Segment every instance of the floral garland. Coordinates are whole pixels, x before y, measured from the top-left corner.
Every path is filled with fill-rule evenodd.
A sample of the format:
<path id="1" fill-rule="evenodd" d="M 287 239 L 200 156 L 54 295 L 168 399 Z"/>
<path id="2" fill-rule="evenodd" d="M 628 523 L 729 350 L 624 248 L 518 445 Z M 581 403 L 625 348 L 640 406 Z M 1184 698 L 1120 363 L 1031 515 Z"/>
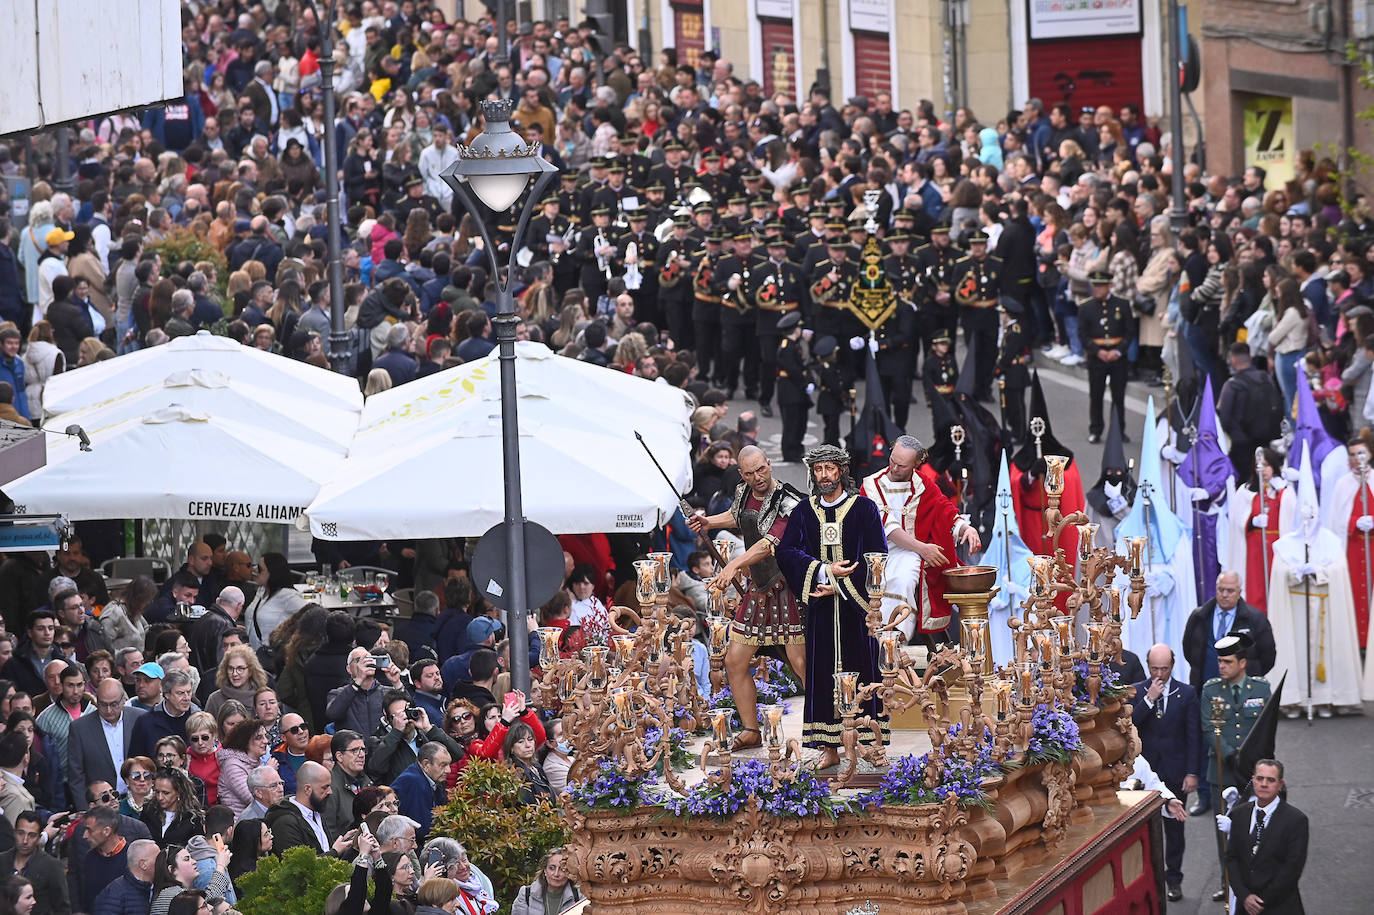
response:
<path id="1" fill-rule="evenodd" d="M 727 788 L 703 781 L 691 788 L 685 797 L 674 798 L 665 805 L 668 811 L 678 816 L 703 816 L 724 819 L 739 813 L 750 803 L 763 812 L 779 818 L 825 815 L 832 820 L 849 807 L 848 802 L 831 794 L 827 783 L 817 778 L 811 770 L 800 769 L 793 780 L 775 783 L 771 775 L 768 761 L 759 759 L 735 760 L 731 765 L 732 778 Z"/>
<path id="2" fill-rule="evenodd" d="M 985 741 L 980 743 L 976 759 L 971 761 L 955 756 L 943 756 L 941 781 L 933 788 L 927 787 L 926 778 L 931 753 L 916 756 L 908 754 L 894 761 L 876 789 L 858 796 L 855 801 L 861 808 L 876 809 L 888 805 L 906 806 L 944 802 L 952 794 L 961 806 L 977 806 L 990 807 L 990 801 L 982 786 L 983 780 L 1001 775 L 1002 769 L 992 756 L 992 735 L 985 730 Z M 961 723 L 949 727 L 950 737 L 957 736 L 962 729 Z"/>
<path id="3" fill-rule="evenodd" d="M 1044 762 L 1067 763 L 1083 746 L 1078 726 L 1069 712 L 1040 704 L 1032 716 L 1032 732 L 1023 758 L 1017 761 L 1019 765 L 1030 765 Z"/>
<path id="4" fill-rule="evenodd" d="M 669 746 L 668 750 L 669 764 L 675 769 L 684 769 L 694 764 L 694 759 L 688 747 L 689 737 L 684 729 L 677 727 L 672 727 L 669 732 Z M 646 757 L 652 757 L 656 750 L 662 735 L 660 728 L 650 727 L 646 729 L 643 747 Z"/>
<path id="5" fill-rule="evenodd" d="M 627 813 L 642 805 L 658 805 L 663 803 L 666 793 L 658 783 L 656 775 L 651 773 L 638 778 L 628 777 L 616 763 L 607 760 L 598 763 L 598 772 L 581 782 L 570 783 L 567 788 L 568 797 L 576 807 L 584 811 L 603 810 Z"/>
<path id="6" fill-rule="evenodd" d="M 1128 685 L 1123 683 L 1118 673 L 1105 662 L 1101 662 L 1100 669 L 1101 685 L 1098 693 L 1097 704 L 1099 708 L 1106 702 L 1114 701 L 1125 693 Z M 1073 695 L 1075 702 L 1081 705 L 1089 705 L 1090 699 L 1086 685 L 1090 672 L 1088 662 L 1079 658 L 1074 665 L 1075 678 L 1073 688 Z"/>

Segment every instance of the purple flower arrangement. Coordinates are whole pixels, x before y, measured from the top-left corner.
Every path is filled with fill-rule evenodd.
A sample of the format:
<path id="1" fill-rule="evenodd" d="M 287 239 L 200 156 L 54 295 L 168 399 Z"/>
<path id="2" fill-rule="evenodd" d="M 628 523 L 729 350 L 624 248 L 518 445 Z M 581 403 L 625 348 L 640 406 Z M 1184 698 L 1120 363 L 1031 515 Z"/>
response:
<path id="1" fill-rule="evenodd" d="M 674 727 L 669 730 L 669 746 L 668 750 L 669 764 L 675 769 L 682 769 L 692 765 L 694 760 L 688 748 L 688 735 L 682 728 Z M 651 757 L 656 751 L 663 732 L 657 728 L 651 727 L 646 729 L 643 748 L 646 756 Z"/>
<path id="2" fill-rule="evenodd" d="M 1100 666 L 1101 686 L 1099 690 L 1098 701 L 1099 706 L 1105 701 L 1111 701 L 1119 697 L 1126 689 L 1119 675 L 1104 661 Z M 1090 703 L 1086 683 L 1090 673 L 1088 662 L 1082 658 L 1074 663 L 1075 682 L 1073 688 L 1073 696 L 1076 702 L 1085 705 Z"/>
<path id="3" fill-rule="evenodd" d="M 1032 717 L 1033 731 L 1028 743 L 1025 755 L 1019 764 L 1026 765 L 1044 762 L 1067 763 L 1083 746 L 1078 727 L 1071 714 L 1061 709 L 1049 707 L 1043 704 L 1038 706 Z"/>
<path id="4" fill-rule="evenodd" d="M 831 795 L 827 783 L 818 779 L 811 770 L 800 769 L 793 780 L 774 783 L 767 760 L 750 759 L 732 761 L 730 785 L 725 788 L 705 782 L 693 786 L 685 797 L 674 798 L 665 805 L 670 812 L 679 816 L 698 816 L 725 819 L 740 813 L 750 805 L 770 815 L 781 818 L 823 815 L 833 820 L 842 811 L 848 808 L 847 802 Z"/>
<path id="5" fill-rule="evenodd" d="M 762 722 L 762 708 L 766 705 L 777 704 L 782 706 L 785 714 L 790 710 L 788 704 L 784 701 L 782 692 L 777 683 L 756 681 L 758 717 Z M 735 711 L 731 718 L 731 727 L 737 729 L 742 727 L 734 698 L 728 685 L 711 696 L 707 706 L 711 709 L 729 708 Z"/>
<path id="6" fill-rule="evenodd" d="M 585 811 L 600 810 L 627 813 L 642 805 L 657 805 L 662 803 L 666 793 L 658 783 L 655 775 L 651 774 L 638 778 L 630 778 L 612 761 L 601 761 L 596 773 L 580 783 L 570 784 L 567 789 L 570 798 L 576 806 Z"/>
<path id="7" fill-rule="evenodd" d="M 1001 768 L 992 758 L 991 734 L 985 731 L 985 740 L 979 744 L 977 757 L 971 762 L 960 757 L 947 756 L 942 759 L 943 771 L 939 782 L 933 789 L 926 784 L 930 753 L 915 756 L 909 754 L 894 761 L 876 789 L 858 796 L 856 803 L 862 808 L 874 809 L 886 806 L 908 806 L 943 802 L 951 795 L 956 797 L 960 806 L 988 806 L 990 802 L 982 788 L 982 780 L 1001 775 Z M 958 736 L 963 725 L 955 724 L 949 728 L 950 736 Z"/>

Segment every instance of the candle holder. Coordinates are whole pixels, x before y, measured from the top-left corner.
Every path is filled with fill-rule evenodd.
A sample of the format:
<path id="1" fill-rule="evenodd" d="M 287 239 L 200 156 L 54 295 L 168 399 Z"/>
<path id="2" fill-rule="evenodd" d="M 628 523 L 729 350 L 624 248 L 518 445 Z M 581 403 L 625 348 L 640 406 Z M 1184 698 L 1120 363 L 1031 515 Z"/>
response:
<path id="1" fill-rule="evenodd" d="M 884 677 L 895 675 L 900 668 L 900 661 L 901 651 L 905 641 L 905 636 L 899 632 L 886 631 L 879 634 L 879 670 Z"/>
<path id="2" fill-rule="evenodd" d="M 963 618 L 961 622 L 961 644 L 971 665 L 982 674 L 984 671 L 984 663 L 987 657 L 989 626 L 989 620 L 978 618 Z"/>
<path id="3" fill-rule="evenodd" d="M 1088 522 L 1077 525 L 1079 534 L 1079 551 L 1081 560 L 1087 560 L 1095 548 L 1095 539 L 1100 527 L 1098 523 Z"/>
<path id="4" fill-rule="evenodd" d="M 608 684 L 608 649 L 603 646 L 589 646 L 583 649 L 583 659 L 587 666 L 587 687 L 596 692 L 604 691 Z"/>
<path id="5" fill-rule="evenodd" d="M 885 568 L 888 554 L 879 552 L 864 553 L 863 557 L 868 574 L 868 585 L 867 589 L 871 596 L 875 591 L 880 593 L 884 590 Z"/>
<path id="6" fill-rule="evenodd" d="M 539 627 L 536 631 L 540 645 L 540 667 L 546 672 L 550 672 L 559 660 L 559 646 L 564 630 L 558 627 Z"/>
<path id="7" fill-rule="evenodd" d="M 1074 620 L 1072 616 L 1061 615 L 1050 618 L 1050 623 L 1058 639 L 1058 650 L 1060 654 L 1069 654 L 1075 650 Z"/>
<path id="8" fill-rule="evenodd" d="M 634 565 L 636 577 L 636 598 L 642 607 L 654 604 L 657 593 L 657 582 L 659 570 L 659 565 L 656 561 L 648 559 L 634 561 Z"/>
<path id="9" fill-rule="evenodd" d="M 612 635 L 612 648 L 614 649 L 616 665 L 622 669 L 631 666 L 637 645 L 637 639 L 635 635 L 627 634 Z"/>

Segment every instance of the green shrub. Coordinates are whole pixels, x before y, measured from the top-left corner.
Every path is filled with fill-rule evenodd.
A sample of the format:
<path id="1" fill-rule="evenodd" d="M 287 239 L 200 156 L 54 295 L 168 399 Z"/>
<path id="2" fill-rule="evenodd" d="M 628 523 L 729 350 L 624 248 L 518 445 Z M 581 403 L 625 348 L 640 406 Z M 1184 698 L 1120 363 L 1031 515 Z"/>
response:
<path id="1" fill-rule="evenodd" d="M 558 809 L 546 801 L 524 806 L 520 800 L 522 777 L 515 768 L 506 762 L 475 759 L 462 772 L 454 788 L 448 792 L 449 803 L 435 812 L 431 836 L 449 836 L 462 843 L 472 861 L 493 881 L 495 892 L 505 911 L 519 889 L 537 876 L 542 857 L 548 850 L 565 845 L 571 838 Z"/>
<path id="2" fill-rule="evenodd" d="M 256 869 L 238 880 L 241 891 L 237 909 L 244 915 L 320 915 L 324 910 L 326 899 L 336 885 L 349 883 L 352 866 L 337 858 L 317 855 L 309 848 L 299 846 L 288 850 L 281 856 L 269 855 L 260 859 Z"/>
<path id="3" fill-rule="evenodd" d="M 165 273 L 169 273 L 184 261 L 196 262 L 201 261 L 208 261 L 216 265 L 219 283 L 222 289 L 227 280 L 227 261 L 225 255 L 207 241 L 203 240 L 187 228 L 174 228 L 160 241 L 150 246 L 149 250 L 157 252 L 162 259 Z"/>

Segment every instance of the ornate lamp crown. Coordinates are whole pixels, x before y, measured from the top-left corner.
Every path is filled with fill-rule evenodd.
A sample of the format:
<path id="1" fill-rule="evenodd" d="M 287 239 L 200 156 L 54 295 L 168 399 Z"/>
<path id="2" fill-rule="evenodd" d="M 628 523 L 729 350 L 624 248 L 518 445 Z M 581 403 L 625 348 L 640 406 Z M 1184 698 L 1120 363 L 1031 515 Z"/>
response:
<path id="1" fill-rule="evenodd" d="M 514 105 L 509 99 L 485 100 L 481 103 L 485 123 L 483 132 L 477 136 L 469 146 L 457 145 L 459 156 L 466 159 L 525 158 L 537 156 L 540 144 L 525 144 L 511 128 L 510 120 Z"/>

